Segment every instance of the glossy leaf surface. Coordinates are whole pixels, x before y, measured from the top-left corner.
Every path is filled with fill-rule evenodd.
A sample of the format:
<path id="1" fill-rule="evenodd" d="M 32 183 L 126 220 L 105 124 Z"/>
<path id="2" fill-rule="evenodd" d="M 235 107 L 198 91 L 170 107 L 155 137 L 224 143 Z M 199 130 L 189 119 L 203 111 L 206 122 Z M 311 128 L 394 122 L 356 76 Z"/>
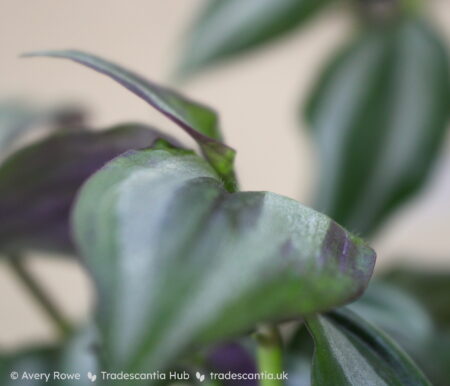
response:
<path id="1" fill-rule="evenodd" d="M 449 116 L 450 85 L 448 56 L 445 47 L 436 34 L 430 27 L 417 20 L 406 20 L 398 25 L 366 31 L 331 61 L 313 93 L 307 112 L 307 116 L 312 126 L 322 165 L 321 178 L 317 193 L 316 207 L 352 231 L 367 235 L 374 232 L 378 225 L 396 208 L 411 197 L 424 183 L 442 145 Z"/>
<path id="2" fill-rule="evenodd" d="M 164 136 L 158 132 L 140 125 L 125 125 L 106 131 L 71 131 L 54 134 L 38 142 L 25 147 L 13 154 L 0 165 L 0 252 L 16 252 L 23 249 L 37 249 L 55 251 L 74 252 L 69 230 L 69 214 L 76 192 L 85 180 L 108 161 L 126 150 L 147 147 L 151 145 L 155 139 Z"/>
<path id="3" fill-rule="evenodd" d="M 307 319 L 307 326 L 313 337 L 315 344 L 315 352 L 312 371 L 312 385 L 330 385 L 337 386 L 341 385 L 370 386 L 384 385 L 388 386 L 423 385 L 430 385 L 427 379 L 412 361 L 389 337 L 348 310 L 340 310 L 324 315 L 319 315 Z"/>
<path id="4" fill-rule="evenodd" d="M 229 0 L 225 1 L 217 0 L 210 0 L 198 19 L 193 24 L 183 59 L 180 72 L 185 73 L 195 72 L 204 67 L 260 46 L 282 36 L 303 23 L 332 0 Z"/>
<path id="5" fill-rule="evenodd" d="M 252 329 L 257 322 L 283 319 L 330 308 L 345 303 L 361 294 L 371 275 L 376 254 L 360 240 L 351 235 L 327 217 L 288 198 L 265 192 L 228 193 L 210 165 L 191 152 L 166 147 L 127 153 L 109 163 L 89 180 L 82 190 L 75 208 L 74 225 L 78 245 L 94 275 L 100 295 L 98 318 L 106 347 L 105 352 L 112 367 L 132 371 L 164 368 L 180 354 L 192 346 L 223 340 Z"/>
<path id="6" fill-rule="evenodd" d="M 199 144 L 205 157 L 224 180 L 228 189 L 233 190 L 236 184 L 233 166 L 235 151 L 223 143 L 217 115 L 213 110 L 189 99 L 172 90 L 162 87 L 131 72 L 120 66 L 93 55 L 78 51 L 44 51 L 27 54 L 24 56 L 44 56 L 69 59 L 99 72 L 111 78 L 145 101 L 179 126 Z"/>

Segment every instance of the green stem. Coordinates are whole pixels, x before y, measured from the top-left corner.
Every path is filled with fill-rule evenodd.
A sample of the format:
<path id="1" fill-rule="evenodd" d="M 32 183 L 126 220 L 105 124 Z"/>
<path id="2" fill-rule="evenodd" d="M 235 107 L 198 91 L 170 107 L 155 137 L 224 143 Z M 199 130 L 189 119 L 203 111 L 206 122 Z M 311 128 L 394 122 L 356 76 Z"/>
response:
<path id="1" fill-rule="evenodd" d="M 62 337 L 68 336 L 72 330 L 71 324 L 67 320 L 59 311 L 58 309 L 39 284 L 27 269 L 24 264 L 23 259 L 19 256 L 11 256 L 8 260 L 12 269 L 16 276 L 28 290 L 29 294 L 30 293 L 45 312 L 48 317 L 53 323 Z"/>
<path id="2" fill-rule="evenodd" d="M 258 330 L 255 335 L 258 345 L 257 353 L 258 367 L 260 372 L 271 374 L 275 378 L 283 373 L 282 339 L 279 331 L 276 326 L 268 325 L 263 325 Z M 283 386 L 283 382 L 282 379 L 264 379 L 260 381 L 260 386 Z"/>

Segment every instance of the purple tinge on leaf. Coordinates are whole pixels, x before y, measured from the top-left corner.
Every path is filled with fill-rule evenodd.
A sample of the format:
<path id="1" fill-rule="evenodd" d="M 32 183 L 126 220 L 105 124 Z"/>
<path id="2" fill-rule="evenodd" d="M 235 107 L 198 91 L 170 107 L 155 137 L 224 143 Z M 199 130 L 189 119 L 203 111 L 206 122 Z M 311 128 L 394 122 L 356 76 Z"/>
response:
<path id="1" fill-rule="evenodd" d="M 90 176 L 108 161 L 127 150 L 148 147 L 158 138 L 165 138 L 160 132 L 141 125 L 125 125 L 110 130 L 94 132 L 88 131 L 67 131 L 52 135 L 39 142 L 23 148 L 8 158 L 0 167 L 0 251 L 17 251 L 23 249 L 36 249 L 71 253 L 74 249 L 70 234 L 69 219 L 72 203 L 79 188 Z"/>
<path id="2" fill-rule="evenodd" d="M 230 342 L 232 343 L 225 343 L 217 346 L 210 350 L 207 357 L 207 364 L 211 370 L 213 372 L 225 374 L 230 372 L 233 374 L 242 374 L 257 373 L 257 367 L 253 358 L 245 347 L 238 343 Z M 223 383 L 226 386 L 257 386 L 258 384 L 256 380 L 224 380 Z"/>

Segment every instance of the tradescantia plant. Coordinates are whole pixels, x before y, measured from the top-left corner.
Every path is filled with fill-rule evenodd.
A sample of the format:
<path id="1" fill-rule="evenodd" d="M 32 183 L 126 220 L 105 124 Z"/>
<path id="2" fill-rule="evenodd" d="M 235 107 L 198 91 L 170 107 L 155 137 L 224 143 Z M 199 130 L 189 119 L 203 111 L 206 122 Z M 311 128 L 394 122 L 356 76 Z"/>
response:
<path id="1" fill-rule="evenodd" d="M 418 194 L 426 185 L 444 146 L 450 115 L 450 66 L 448 45 L 427 15 L 427 7 L 432 3 L 419 0 L 261 0 L 208 0 L 191 27 L 178 70 L 181 76 L 187 77 L 275 43 L 305 26 L 333 7 L 349 15 L 352 23 L 351 34 L 336 50 L 319 73 L 305 104 L 300 106 L 301 118 L 308 127 L 320 160 L 320 167 L 313 207 L 331 217 L 351 231 L 369 238 L 374 238 L 395 212 Z M 438 271 L 397 267 L 378 279 L 358 302 L 352 304 L 351 308 L 387 332 L 419 362 L 435 385 L 448 385 L 450 322 L 448 318 L 449 271 Z M 304 351 L 294 347 L 290 352 L 302 364 L 300 373 L 311 368 Z M 308 346 L 301 329 L 296 336 L 301 346 Z"/>
<path id="2" fill-rule="evenodd" d="M 351 230 L 365 236 L 372 236 L 392 213 L 416 194 L 426 181 L 443 145 L 449 118 L 450 81 L 448 47 L 425 14 L 426 2 L 419 0 L 230 0 L 209 0 L 193 24 L 187 39 L 178 72 L 184 76 L 191 76 L 219 63 L 231 60 L 275 42 L 314 19 L 329 8 L 340 7 L 351 15 L 354 26 L 350 35 L 330 58 L 318 75 L 305 106 L 300 107 L 317 148 L 320 161 L 319 183 L 316 192 L 314 206 Z"/>
<path id="3" fill-rule="evenodd" d="M 364 291 L 371 277 L 376 254 L 364 241 L 349 232 L 328 217 L 291 199 L 269 192 L 239 192 L 233 164 L 235 151 L 224 143 L 214 111 L 103 59 L 77 51 L 50 51 L 27 54 L 70 59 L 105 74 L 131 91 L 178 125 L 199 144 L 200 155 L 155 130 L 141 125 L 131 124 L 104 131 L 79 130 L 53 133 L 39 142 L 22 148 L 0 165 L 1 251 L 17 274 L 30 288 L 61 329 L 64 336 L 61 345 L 3 358 L 0 373 L 2 384 L 8 385 L 11 368 L 21 373 L 31 367 L 41 372 L 56 369 L 89 374 L 80 381 L 89 384 L 97 373 L 99 382 L 112 383 L 100 377 L 99 371 L 135 374 L 181 369 L 188 384 L 204 382 L 216 385 L 221 381 L 209 379 L 208 368 L 225 368 L 209 357 L 210 347 L 225 341 L 254 334 L 255 358 L 260 371 L 268 375 L 261 385 L 281 385 L 288 382 L 278 378 L 286 370 L 291 351 L 289 345 L 284 346 L 279 326 L 288 321 L 296 321 L 307 328 L 314 340 L 315 348 L 311 381 L 313 385 L 427 385 L 428 381 L 407 355 L 382 333 L 349 310 L 331 311 L 357 299 Z M 92 326 L 73 328 L 46 299 L 24 264 L 21 254 L 37 246 L 46 250 L 59 249 L 80 257 L 90 273 L 97 292 L 97 306 Z M 156 379 L 136 379 L 136 384 L 158 384 Z M 34 170 L 48 171 L 37 176 Z"/>

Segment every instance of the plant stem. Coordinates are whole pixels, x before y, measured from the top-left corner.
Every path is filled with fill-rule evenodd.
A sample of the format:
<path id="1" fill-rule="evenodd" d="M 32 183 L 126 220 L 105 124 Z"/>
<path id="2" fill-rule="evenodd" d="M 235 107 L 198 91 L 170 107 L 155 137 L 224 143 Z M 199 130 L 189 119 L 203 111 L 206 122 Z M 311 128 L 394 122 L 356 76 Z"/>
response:
<path id="1" fill-rule="evenodd" d="M 71 325 L 65 317 L 60 312 L 53 302 L 48 296 L 40 285 L 28 270 L 24 264 L 23 259 L 19 256 L 11 256 L 8 260 L 12 269 L 16 276 L 28 290 L 29 294 L 30 293 L 45 312 L 48 317 L 53 323 L 62 337 L 67 337 L 72 330 Z"/>
<path id="2" fill-rule="evenodd" d="M 283 372 L 282 341 L 280 333 L 277 327 L 272 325 L 263 325 L 256 332 L 255 336 L 258 343 L 257 356 L 259 371 L 271 374 L 276 378 L 278 374 L 284 373 Z M 260 386 L 282 386 L 283 382 L 281 379 L 264 379 L 260 381 Z"/>

